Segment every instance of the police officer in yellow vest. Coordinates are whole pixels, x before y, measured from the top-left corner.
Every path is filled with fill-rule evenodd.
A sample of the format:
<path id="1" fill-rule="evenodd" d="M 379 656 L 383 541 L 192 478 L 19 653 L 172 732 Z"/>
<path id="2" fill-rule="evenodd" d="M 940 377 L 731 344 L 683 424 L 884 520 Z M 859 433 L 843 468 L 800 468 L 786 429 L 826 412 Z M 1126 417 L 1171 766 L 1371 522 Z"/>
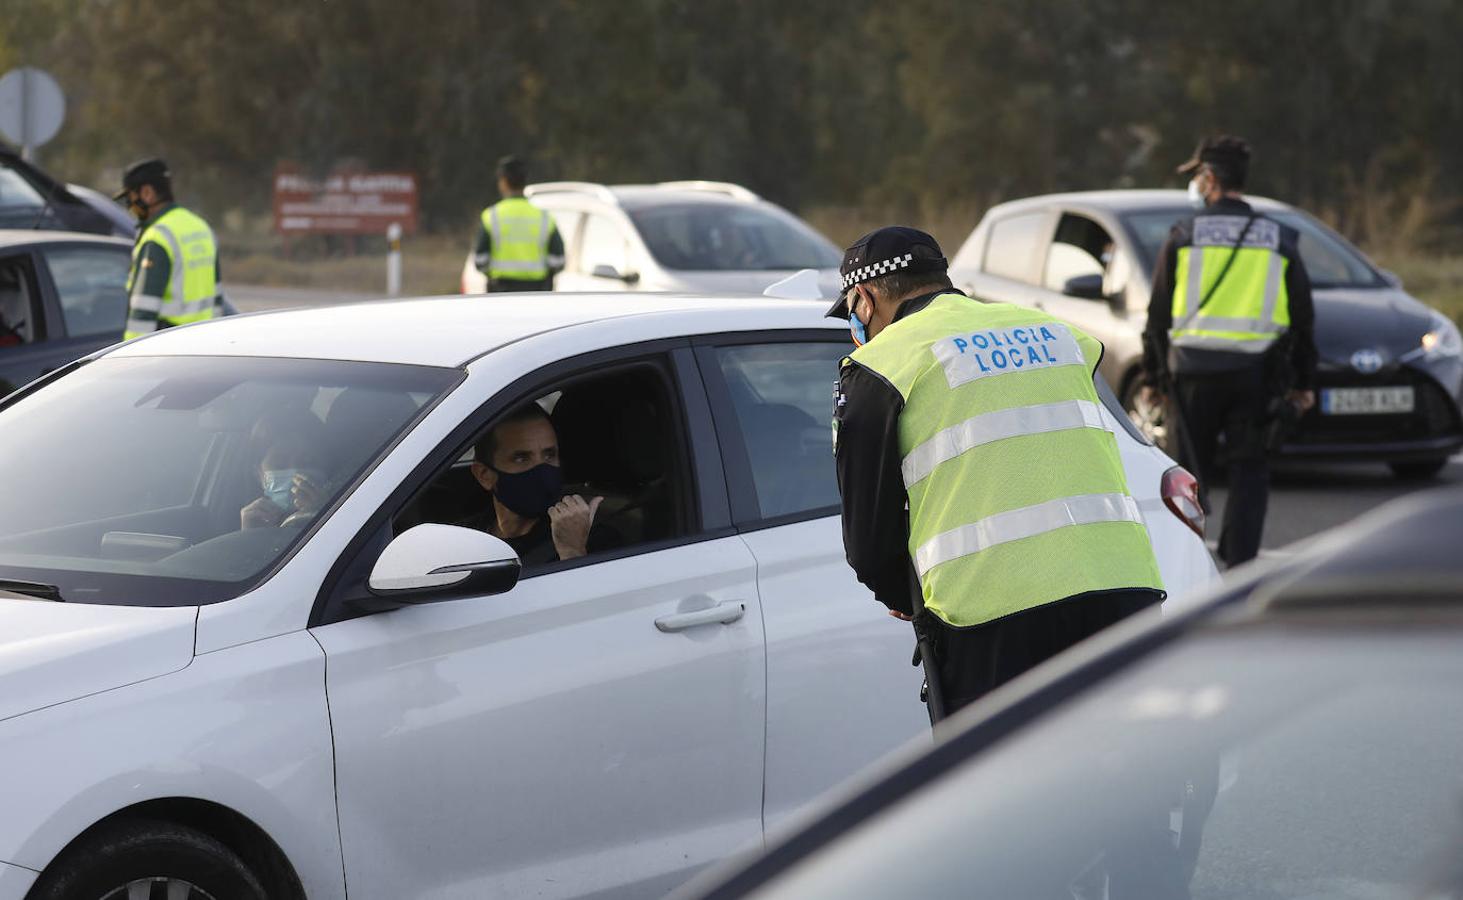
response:
<path id="1" fill-rule="evenodd" d="M 526 166 L 519 158 L 508 156 L 499 161 L 497 172 L 498 190 L 503 199 L 482 212 L 474 253 L 474 262 L 479 271 L 487 275 L 489 292 L 524 291 L 547 291 L 553 289 L 553 276 L 565 266 L 563 242 L 549 213 L 539 209 L 522 195 L 527 182 Z"/>
<path id="2" fill-rule="evenodd" d="M 1191 175 L 1190 201 L 1203 209 L 1194 218 L 1175 224 L 1156 261 L 1144 341 L 1144 363 L 1148 401 L 1177 411 L 1178 450 L 1185 464 L 1198 473 L 1207 506 L 1207 491 L 1218 476 L 1221 453 L 1227 463 L 1229 490 L 1219 542 L 1219 558 L 1231 567 L 1258 555 L 1269 492 L 1267 459 L 1278 417 L 1295 419 L 1315 405 L 1314 382 L 1317 353 L 1314 341 L 1314 310 L 1309 279 L 1298 250 L 1298 232 L 1258 213 L 1242 197 L 1250 161 L 1250 147 L 1243 139 L 1226 135 L 1204 141 L 1178 172 Z M 1171 388 L 1175 403 L 1166 403 Z"/>
<path id="3" fill-rule="evenodd" d="M 1163 586 L 1147 531 L 1126 480 L 1115 437 L 1105 426 L 1094 381 L 1103 345 L 1077 329 L 1031 308 L 972 300 L 950 286 L 944 255 L 932 236 L 912 228 L 887 227 L 867 234 L 847 250 L 841 267 L 843 292 L 828 315 L 847 319 L 857 348 L 842 364 L 834 411 L 835 451 L 847 559 L 859 578 L 898 619 L 913 619 L 925 657 L 932 720 L 950 712 L 1115 621 L 1164 599 Z"/>
<path id="4" fill-rule="evenodd" d="M 217 246 L 212 230 L 200 216 L 174 203 L 171 175 L 163 159 L 150 159 L 133 164 L 123 174 L 123 189 L 115 198 L 124 201 L 139 224 L 140 233 L 135 245 L 127 285 L 129 308 L 124 337 L 128 339 L 148 334 L 160 328 L 212 319 L 219 300 L 220 275 Z"/>

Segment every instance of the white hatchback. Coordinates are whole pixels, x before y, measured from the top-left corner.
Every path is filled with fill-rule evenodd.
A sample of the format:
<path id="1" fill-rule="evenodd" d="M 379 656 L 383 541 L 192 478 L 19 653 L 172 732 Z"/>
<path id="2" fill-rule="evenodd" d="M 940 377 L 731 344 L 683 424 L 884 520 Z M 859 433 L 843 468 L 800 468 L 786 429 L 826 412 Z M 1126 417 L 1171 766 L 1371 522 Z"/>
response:
<path id="1" fill-rule="evenodd" d="M 884 615 L 843 561 L 828 425 L 832 383 L 849 338 L 814 302 L 623 295 L 543 296 L 528 304 L 432 299 L 246 316 L 164 331 L 96 354 L 5 399 L 0 416 L 0 780 L 0 900 L 162 896 L 359 898 L 651 896 L 668 890 L 704 865 L 762 841 L 764 832 L 891 748 L 927 731 L 909 628 Z M 599 516 L 620 535 L 615 549 L 522 568 L 504 541 L 451 523 L 469 521 L 492 503 L 472 474 L 473 447 L 505 413 L 535 400 L 551 416 L 574 491 L 605 497 Z M 1172 594 L 1182 596 L 1216 574 L 1190 523 L 1181 469 L 1133 436 L 1120 413 L 1110 418 Z"/>

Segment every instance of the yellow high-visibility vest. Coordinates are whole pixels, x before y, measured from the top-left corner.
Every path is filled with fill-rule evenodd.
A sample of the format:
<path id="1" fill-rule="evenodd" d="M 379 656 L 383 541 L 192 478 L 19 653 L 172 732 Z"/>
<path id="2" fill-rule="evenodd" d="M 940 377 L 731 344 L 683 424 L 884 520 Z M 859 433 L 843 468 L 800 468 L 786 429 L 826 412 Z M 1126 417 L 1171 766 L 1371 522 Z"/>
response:
<path id="1" fill-rule="evenodd" d="M 549 241 L 555 226 L 548 212 L 541 210 L 522 197 L 510 197 L 503 200 L 483 211 L 481 218 L 483 226 L 489 233 L 491 241 L 491 259 L 487 273 L 491 280 L 511 280 L 534 281 L 546 279 L 550 273 L 547 259 Z"/>
<path id="2" fill-rule="evenodd" d="M 1266 351 L 1291 324 L 1285 278 L 1289 262 L 1280 252 L 1280 225 L 1272 220 L 1241 215 L 1206 215 L 1195 217 L 1191 245 L 1178 248 L 1170 339 L 1174 346 L 1257 354 Z"/>
<path id="3" fill-rule="evenodd" d="M 1130 494 L 1115 435 L 1105 426 L 1093 376 L 1103 351 L 1100 342 L 1042 312 L 1007 304 L 987 304 L 953 293 L 938 296 L 927 307 L 892 324 L 853 353 L 850 360 L 875 372 L 897 390 L 905 403 L 897 422 L 903 479 L 909 498 L 909 546 L 926 608 L 952 626 L 971 626 L 1086 592 L 1163 587 L 1139 505 Z"/>
<path id="4" fill-rule="evenodd" d="M 212 230 L 203 219 L 185 208 L 175 206 L 166 212 L 144 230 L 134 247 L 132 269 L 128 276 L 129 313 L 125 339 L 152 332 L 158 326 L 179 325 L 213 318 L 217 294 L 217 246 Z M 144 247 L 151 242 L 161 246 L 169 261 L 170 276 L 161 297 L 152 297 L 132 292 L 140 269 L 138 263 Z"/>

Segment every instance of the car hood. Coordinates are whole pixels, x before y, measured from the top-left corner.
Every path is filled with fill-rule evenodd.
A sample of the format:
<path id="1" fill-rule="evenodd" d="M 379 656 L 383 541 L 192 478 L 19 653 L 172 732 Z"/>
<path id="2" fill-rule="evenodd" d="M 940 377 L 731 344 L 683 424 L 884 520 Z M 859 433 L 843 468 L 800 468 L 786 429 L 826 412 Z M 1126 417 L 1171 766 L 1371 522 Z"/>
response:
<path id="1" fill-rule="evenodd" d="M 684 290 L 697 293 L 738 294 L 760 294 L 769 286 L 801 271 L 797 269 L 779 269 L 775 270 L 734 271 L 678 271 L 671 273 L 676 283 L 672 290 Z M 836 269 L 819 269 L 820 285 L 829 300 L 836 296 L 839 290 L 839 277 Z"/>
<path id="2" fill-rule="evenodd" d="M 187 666 L 193 657 L 197 607 L 154 608 L 89 605 L 40 600 L 0 591 L 0 720 L 49 706 L 174 672 Z"/>
<path id="3" fill-rule="evenodd" d="M 1353 354 L 1362 349 L 1377 349 L 1389 365 L 1402 355 L 1419 347 L 1422 335 L 1429 330 L 1432 312 L 1427 306 L 1402 291 L 1393 289 L 1315 289 L 1314 296 L 1316 315 L 1316 343 L 1321 361 L 1348 368 Z"/>

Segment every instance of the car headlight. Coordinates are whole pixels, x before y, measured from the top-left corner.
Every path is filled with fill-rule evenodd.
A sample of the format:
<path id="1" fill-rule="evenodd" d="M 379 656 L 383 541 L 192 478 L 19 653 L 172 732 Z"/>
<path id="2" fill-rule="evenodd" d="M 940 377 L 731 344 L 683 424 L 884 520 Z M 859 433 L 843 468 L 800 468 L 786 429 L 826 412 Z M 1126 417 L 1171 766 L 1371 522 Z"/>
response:
<path id="1" fill-rule="evenodd" d="M 1429 331 L 1421 337 L 1421 348 L 1425 357 L 1430 360 L 1463 355 L 1463 340 L 1458 327 L 1452 320 L 1434 311 Z"/>

